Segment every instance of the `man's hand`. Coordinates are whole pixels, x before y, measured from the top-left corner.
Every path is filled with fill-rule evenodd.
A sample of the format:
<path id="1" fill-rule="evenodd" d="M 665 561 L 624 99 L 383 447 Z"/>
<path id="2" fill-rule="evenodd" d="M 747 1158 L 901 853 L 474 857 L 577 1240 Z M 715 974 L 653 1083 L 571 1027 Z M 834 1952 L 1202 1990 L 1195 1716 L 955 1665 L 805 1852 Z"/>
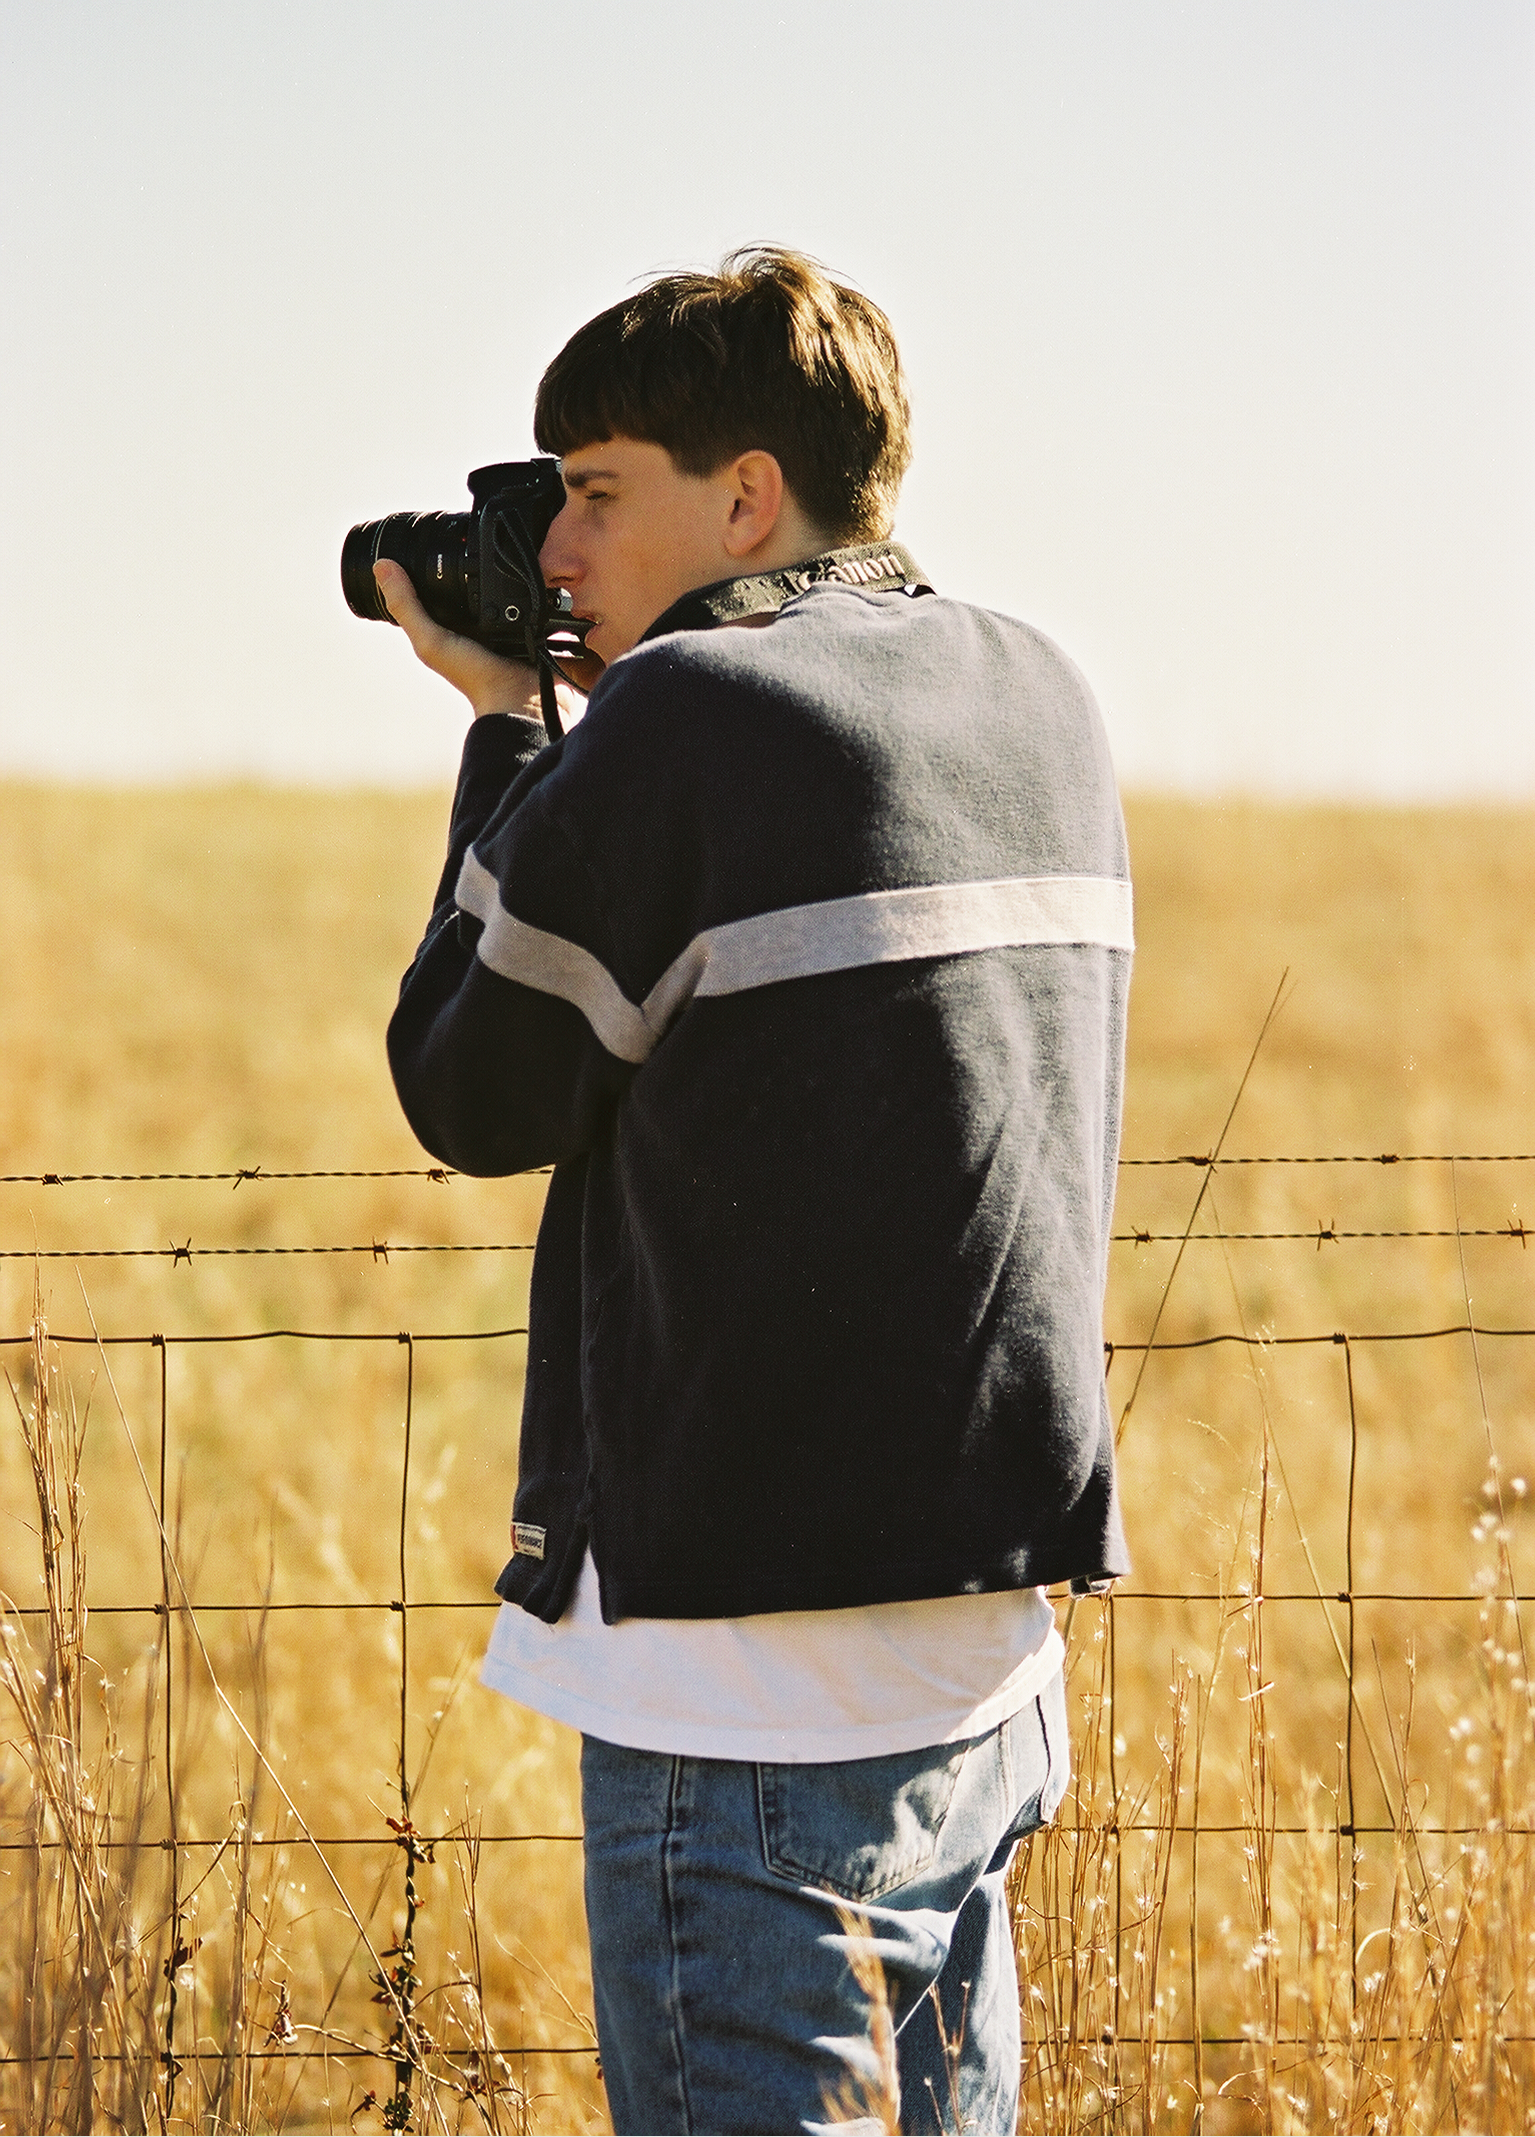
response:
<path id="1" fill-rule="evenodd" d="M 388 611 L 402 629 L 418 658 L 468 698 L 475 717 L 509 713 L 540 718 L 541 708 L 537 671 L 530 664 L 503 658 L 473 640 L 438 625 L 427 615 L 403 566 L 383 558 L 374 564 L 374 576 Z"/>

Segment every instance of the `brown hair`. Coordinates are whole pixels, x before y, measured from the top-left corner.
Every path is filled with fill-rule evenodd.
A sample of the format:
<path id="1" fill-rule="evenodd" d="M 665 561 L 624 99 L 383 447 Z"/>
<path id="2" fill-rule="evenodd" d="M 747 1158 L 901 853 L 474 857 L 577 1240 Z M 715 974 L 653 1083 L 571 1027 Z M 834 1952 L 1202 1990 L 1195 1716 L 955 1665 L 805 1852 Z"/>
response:
<path id="1" fill-rule="evenodd" d="M 756 245 L 727 255 L 717 274 L 683 273 L 661 277 L 584 325 L 553 360 L 540 382 L 535 408 L 535 438 L 540 449 L 560 455 L 619 436 L 660 444 L 683 473 L 706 476 L 749 449 L 772 453 L 797 504 L 817 528 L 841 542 L 877 541 L 890 533 L 900 483 L 910 461 L 909 410 L 895 337 L 883 312 L 861 294 L 836 282 L 811 258 L 781 248 Z"/>

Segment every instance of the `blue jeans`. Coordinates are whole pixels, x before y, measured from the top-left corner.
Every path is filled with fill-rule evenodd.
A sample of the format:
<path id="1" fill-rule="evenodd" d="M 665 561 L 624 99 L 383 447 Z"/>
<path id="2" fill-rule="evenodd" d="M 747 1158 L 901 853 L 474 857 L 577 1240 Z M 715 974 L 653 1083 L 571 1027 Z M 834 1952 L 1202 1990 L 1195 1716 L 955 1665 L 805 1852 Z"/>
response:
<path id="1" fill-rule="evenodd" d="M 858 1909 L 882 1965 L 895 2024 L 903 2131 L 1012 2132 L 1017 2117 L 1020 2053 L 1018 1990 L 1004 1880 L 1015 1842 L 1053 1816 L 1069 1776 L 1065 1699 L 1059 1675 L 1042 1695 L 993 1732 L 970 1741 L 852 1762 L 778 1765 L 660 1755 L 584 1738 L 582 1765 L 587 1900 L 600 2050 L 611 2112 L 618 2133 L 805 2133 L 828 2126 L 830 2106 L 850 2077 L 875 2075 L 868 1994 L 854 1977 L 838 1907 Z M 932 1991 L 954 2052 L 945 2058 Z"/>

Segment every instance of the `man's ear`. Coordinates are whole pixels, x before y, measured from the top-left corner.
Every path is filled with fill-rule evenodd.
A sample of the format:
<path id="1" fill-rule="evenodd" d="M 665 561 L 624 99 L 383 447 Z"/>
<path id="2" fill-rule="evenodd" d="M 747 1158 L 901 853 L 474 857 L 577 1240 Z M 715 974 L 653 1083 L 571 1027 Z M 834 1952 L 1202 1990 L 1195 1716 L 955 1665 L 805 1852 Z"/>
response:
<path id="1" fill-rule="evenodd" d="M 784 508 L 785 486 L 781 468 L 773 454 L 755 448 L 738 457 L 728 471 L 731 488 L 729 516 L 723 532 L 724 548 L 732 558 L 746 557 L 770 539 L 777 528 Z"/>

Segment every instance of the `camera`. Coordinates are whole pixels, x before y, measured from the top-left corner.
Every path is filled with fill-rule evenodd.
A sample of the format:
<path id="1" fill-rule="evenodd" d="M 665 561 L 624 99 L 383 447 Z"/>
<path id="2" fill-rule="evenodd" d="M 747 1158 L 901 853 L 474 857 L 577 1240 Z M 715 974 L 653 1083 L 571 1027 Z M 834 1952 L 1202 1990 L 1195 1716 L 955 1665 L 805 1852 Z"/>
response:
<path id="1" fill-rule="evenodd" d="M 474 507 L 468 512 L 403 512 L 353 526 L 344 540 L 341 561 L 342 589 L 349 609 L 361 619 L 393 622 L 373 575 L 373 564 L 383 557 L 405 568 L 425 609 L 436 622 L 508 658 L 525 660 L 539 670 L 545 721 L 552 737 L 561 734 L 554 698 L 552 660 L 581 652 L 586 626 L 572 617 L 569 592 L 545 588 L 537 555 L 566 497 L 557 459 L 543 458 L 480 467 L 467 476 Z"/>

